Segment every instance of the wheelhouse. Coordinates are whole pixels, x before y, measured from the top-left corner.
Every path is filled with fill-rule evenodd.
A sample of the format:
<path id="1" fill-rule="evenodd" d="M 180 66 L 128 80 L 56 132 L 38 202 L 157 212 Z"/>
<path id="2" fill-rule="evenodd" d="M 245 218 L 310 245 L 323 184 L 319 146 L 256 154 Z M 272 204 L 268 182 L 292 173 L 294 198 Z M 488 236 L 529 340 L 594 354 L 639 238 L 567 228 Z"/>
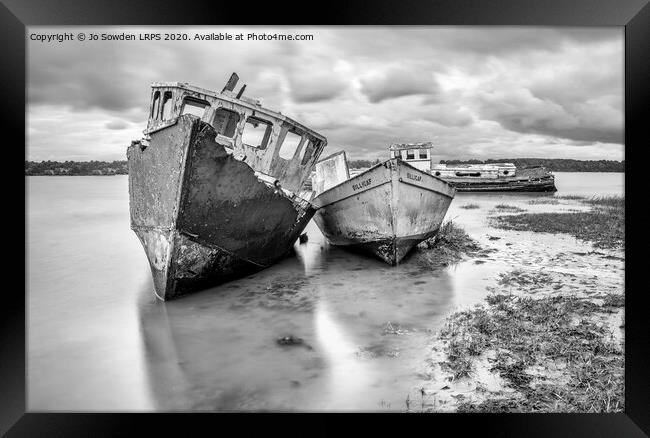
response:
<path id="1" fill-rule="evenodd" d="M 238 78 L 234 73 L 229 82 L 221 93 L 214 92 L 185 83 L 173 82 L 152 84 L 149 117 L 145 135 L 149 135 L 176 123 L 179 117 L 189 114 L 199 118 L 213 127 L 217 133 L 215 140 L 236 158 L 244 161 L 256 171 L 277 180 L 283 188 L 292 191 L 299 191 L 328 141 L 323 136 L 280 113 L 262 107 L 259 101 L 242 96 L 245 84 L 236 95 L 234 89 Z"/>
<path id="2" fill-rule="evenodd" d="M 420 170 L 428 172 L 431 168 L 431 150 L 434 145 L 430 142 L 426 142 L 422 143 L 410 143 L 396 144 L 398 143 L 391 144 L 389 149 L 391 158 L 399 158 L 402 160 L 407 162 Z"/>

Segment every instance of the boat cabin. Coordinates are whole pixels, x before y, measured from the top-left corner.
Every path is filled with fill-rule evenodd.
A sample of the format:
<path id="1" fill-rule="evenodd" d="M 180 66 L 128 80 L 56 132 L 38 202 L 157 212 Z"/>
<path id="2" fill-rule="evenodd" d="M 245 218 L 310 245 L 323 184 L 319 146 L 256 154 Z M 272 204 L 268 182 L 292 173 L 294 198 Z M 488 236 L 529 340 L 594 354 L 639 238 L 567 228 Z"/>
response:
<path id="1" fill-rule="evenodd" d="M 405 143 L 399 144 L 395 143 L 390 145 L 389 149 L 391 158 L 399 158 L 422 171 L 429 172 L 431 168 L 431 150 L 434 145 L 430 142 L 426 142 L 422 143 Z"/>
<path id="2" fill-rule="evenodd" d="M 431 174 L 445 179 L 470 179 L 474 178 L 479 179 L 495 179 L 515 176 L 516 172 L 516 166 L 512 163 L 492 163 L 488 164 L 438 164 L 431 167 Z"/>
<path id="3" fill-rule="evenodd" d="M 242 96 L 246 85 L 242 86 L 238 93 L 233 92 L 239 78 L 234 73 L 220 94 L 185 83 L 175 82 L 158 82 L 151 84 L 150 110 L 147 128 L 144 132 L 146 136 L 176 123 L 178 117 L 188 114 L 198 117 L 213 127 L 217 133 L 215 140 L 224 146 L 226 151 L 238 159 L 246 162 L 251 168 L 269 179 L 278 181 L 282 188 L 294 192 L 298 192 L 309 175 L 314 165 L 327 143 L 325 137 L 278 112 L 263 108 L 258 100 Z"/>

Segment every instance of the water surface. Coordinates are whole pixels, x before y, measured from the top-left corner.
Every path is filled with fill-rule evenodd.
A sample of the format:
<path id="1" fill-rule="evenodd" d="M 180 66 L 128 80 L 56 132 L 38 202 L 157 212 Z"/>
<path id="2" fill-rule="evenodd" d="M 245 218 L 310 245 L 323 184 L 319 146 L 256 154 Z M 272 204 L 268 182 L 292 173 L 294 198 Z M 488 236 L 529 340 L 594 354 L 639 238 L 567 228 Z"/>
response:
<path id="1" fill-rule="evenodd" d="M 494 230 L 487 219 L 497 204 L 517 205 L 531 212 L 581 208 L 576 205 L 529 204 L 532 200 L 552 194 L 490 194 L 458 193 L 445 217 L 462 225 L 470 235 L 495 253 L 442 269 L 430 270 L 417 253 L 396 267 L 328 245 L 312 221 L 307 227 L 308 243 L 294 246 L 297 254 L 272 267 L 248 277 L 163 304 L 154 297 L 149 268 L 141 245 L 129 226 L 127 176 L 106 177 L 27 177 L 27 252 L 28 408 L 33 411 L 268 410 L 294 411 L 402 410 L 406 395 L 423 384 L 429 341 L 452 311 L 481 301 L 498 274 L 516 265 L 545 266 L 579 270 L 588 267 L 570 253 L 590 247 L 570 237 Z M 558 194 L 604 195 L 623 194 L 623 173 L 557 173 Z M 302 346 L 278 346 L 276 338 L 290 335 L 304 339 Z M 621 277 L 620 267 L 611 267 L 612 278 Z M 479 204 L 478 210 L 460 208 L 469 203 Z"/>

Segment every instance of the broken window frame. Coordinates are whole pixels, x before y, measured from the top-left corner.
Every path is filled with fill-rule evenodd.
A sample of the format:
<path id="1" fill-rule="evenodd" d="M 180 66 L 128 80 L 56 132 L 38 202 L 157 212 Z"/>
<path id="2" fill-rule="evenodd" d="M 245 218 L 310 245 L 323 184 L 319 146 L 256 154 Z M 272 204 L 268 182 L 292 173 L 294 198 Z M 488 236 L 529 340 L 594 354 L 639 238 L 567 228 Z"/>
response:
<path id="1" fill-rule="evenodd" d="M 160 103 L 161 99 L 159 90 L 157 90 L 153 93 L 152 104 L 151 103 L 150 118 L 152 119 L 157 119 L 159 115 Z"/>
<path id="2" fill-rule="evenodd" d="M 219 135 L 232 139 L 236 136 L 238 127 L 242 117 L 242 114 L 233 109 L 231 109 L 221 106 L 219 106 L 214 110 L 211 122 L 210 124 L 213 126 Z M 219 125 L 219 127 L 216 126 L 215 122 L 220 112 L 230 113 L 227 123 Z M 230 136 L 228 130 L 227 132 L 228 127 L 232 127 L 232 132 Z M 232 121 L 232 117 L 236 116 L 236 120 Z"/>
<path id="3" fill-rule="evenodd" d="M 242 144 L 249 147 L 261 150 L 265 150 L 268 146 L 269 141 L 272 133 L 273 127 L 273 122 L 260 118 L 256 116 L 248 116 L 245 120 L 241 138 Z M 249 124 L 253 125 L 254 129 L 258 129 L 252 121 L 257 122 L 257 125 L 262 124 L 267 126 L 263 136 L 259 145 L 251 145 L 245 142 L 244 141 L 244 136 L 246 133 L 246 125 Z"/>
<path id="4" fill-rule="evenodd" d="M 172 91 L 166 91 L 163 93 L 162 104 L 161 119 L 164 121 L 171 120 L 173 117 L 173 95 Z M 165 113 L 168 108 L 168 114 Z M 170 105 L 166 107 L 167 103 Z"/>
<path id="5" fill-rule="evenodd" d="M 319 145 L 317 141 L 315 143 L 313 139 L 306 135 L 305 137 L 304 144 L 302 147 L 300 154 L 300 164 L 305 166 L 313 156 Z"/>
<path id="6" fill-rule="evenodd" d="M 191 114 L 196 116 L 202 119 L 205 115 L 207 110 L 210 108 L 210 103 L 207 101 L 189 95 L 185 95 L 183 99 L 181 108 L 180 115 Z M 185 110 L 189 102 L 191 107 L 192 106 L 196 108 L 201 107 L 203 111 L 201 115 L 199 115 L 192 113 L 186 113 Z"/>
<path id="7" fill-rule="evenodd" d="M 304 149 L 303 146 L 306 140 L 304 135 L 295 130 L 288 129 L 285 134 L 279 146 L 278 152 L 278 156 L 284 160 L 291 161 L 301 149 Z M 289 157 L 286 155 L 283 156 L 283 150 L 287 143 L 287 138 L 289 134 L 298 137 L 298 141 Z"/>

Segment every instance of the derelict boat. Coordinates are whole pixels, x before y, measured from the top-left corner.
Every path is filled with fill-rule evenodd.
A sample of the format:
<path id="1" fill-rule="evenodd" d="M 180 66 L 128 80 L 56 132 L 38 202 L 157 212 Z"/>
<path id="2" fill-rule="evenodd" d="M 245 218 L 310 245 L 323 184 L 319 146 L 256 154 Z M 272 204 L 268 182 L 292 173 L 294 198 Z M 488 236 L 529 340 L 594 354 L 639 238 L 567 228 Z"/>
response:
<path id="1" fill-rule="evenodd" d="M 486 192 L 553 192 L 557 191 L 554 182 L 554 175 L 542 166 L 526 166 L 518 168 L 512 163 L 458 164 L 432 164 L 430 151 L 434 147 L 430 141 L 425 143 L 395 144 L 390 147 L 391 157 L 398 157 L 421 170 L 425 171 L 441 178 L 453 185 L 457 191 Z"/>
<path id="2" fill-rule="evenodd" d="M 245 85 L 235 94 L 237 75 L 233 74 L 221 93 L 206 90 L 184 83 L 152 83 L 150 114 L 144 140 L 133 142 L 127 151 L 128 165 L 131 226 L 143 245 L 151 268 L 156 296 L 164 300 L 220 283 L 268 267 L 288 254 L 316 209 L 300 190 L 326 144 L 325 138 L 282 114 L 263 108 L 258 101 L 242 96 Z"/>
<path id="3" fill-rule="evenodd" d="M 374 166 L 350 179 L 345 153 L 338 153 L 320 161 L 315 167 L 315 174 L 312 183 L 317 195 L 313 202 L 318 208 L 313 219 L 331 244 L 370 253 L 393 265 L 399 263 L 412 248 L 422 241 L 434 236 L 438 231 L 456 190 L 445 181 L 418 169 L 397 158 L 390 159 Z"/>

